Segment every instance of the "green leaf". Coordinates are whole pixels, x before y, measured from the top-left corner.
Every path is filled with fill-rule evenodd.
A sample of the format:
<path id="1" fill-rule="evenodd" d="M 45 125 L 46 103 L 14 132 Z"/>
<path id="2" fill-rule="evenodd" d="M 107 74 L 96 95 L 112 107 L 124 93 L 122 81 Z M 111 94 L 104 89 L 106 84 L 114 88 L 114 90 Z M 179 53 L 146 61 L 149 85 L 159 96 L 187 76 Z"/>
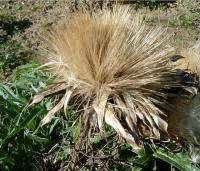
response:
<path id="1" fill-rule="evenodd" d="M 175 154 L 171 152 L 164 150 L 166 149 L 158 148 L 154 154 L 155 157 L 167 162 L 168 163 L 181 170 L 182 171 L 200 171 L 200 169 L 192 164 L 191 160 L 189 160 L 189 158 L 185 155 L 183 153 L 179 153 Z"/>
<path id="2" fill-rule="evenodd" d="M 19 132 L 27 126 L 25 125 L 27 125 L 32 122 L 34 118 L 38 115 L 40 115 L 44 113 L 45 112 L 44 109 L 42 109 L 37 113 L 35 115 L 31 113 L 28 115 L 27 116 L 24 120 L 24 121 L 21 122 L 19 126 L 14 125 L 12 129 L 5 138 L 6 139 L 3 139 L 0 143 L 0 147 L 5 143 L 6 143 L 8 139 L 12 138 L 14 136 Z"/>
<path id="3" fill-rule="evenodd" d="M 53 123 L 50 127 L 49 134 L 51 134 L 57 124 L 60 120 L 58 117 L 56 118 L 54 118 L 54 122 Z"/>
<path id="4" fill-rule="evenodd" d="M 146 143 L 143 149 L 142 147 L 142 149 L 138 151 L 138 154 L 139 158 L 138 158 L 133 161 L 133 163 L 137 166 L 136 169 L 139 170 L 147 166 L 153 159 L 153 152 L 151 146 L 147 144 Z"/>
<path id="5" fill-rule="evenodd" d="M 39 142 L 40 144 L 44 144 L 49 142 L 50 141 L 46 138 L 40 137 L 34 134 L 29 134 L 29 132 L 26 136 L 32 140 L 35 141 Z"/>
<path id="6" fill-rule="evenodd" d="M 0 88 L 2 96 L 4 91 L 4 94 L 6 94 L 8 98 L 9 98 L 13 100 L 17 101 L 23 104 L 27 102 L 24 98 L 19 95 L 16 95 L 11 88 L 5 85 L 0 83 Z"/>

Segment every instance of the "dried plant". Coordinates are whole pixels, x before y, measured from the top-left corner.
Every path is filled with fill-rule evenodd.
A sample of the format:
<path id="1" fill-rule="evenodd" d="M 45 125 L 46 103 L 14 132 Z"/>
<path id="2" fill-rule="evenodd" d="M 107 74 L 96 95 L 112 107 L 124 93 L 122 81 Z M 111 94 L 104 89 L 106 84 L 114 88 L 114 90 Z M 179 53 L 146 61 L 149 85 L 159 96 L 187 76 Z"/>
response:
<path id="1" fill-rule="evenodd" d="M 169 61 L 175 50 L 168 44 L 169 36 L 165 29 L 158 27 L 151 29 L 147 28 L 142 21 L 142 17 L 138 15 L 132 15 L 130 9 L 126 7 L 121 7 L 117 6 L 111 10 L 105 9 L 97 11 L 86 11 L 78 12 L 68 19 L 65 24 L 56 28 L 50 32 L 48 40 L 49 46 L 46 57 L 48 62 L 44 66 L 50 66 L 58 77 L 59 82 L 53 84 L 45 91 L 33 98 L 32 104 L 40 102 L 45 97 L 60 92 L 64 92 L 63 96 L 59 102 L 45 117 L 42 121 L 43 125 L 51 121 L 56 112 L 62 108 L 66 111 L 69 102 L 73 103 L 77 106 L 77 110 L 82 109 L 92 122 L 95 115 L 97 119 L 97 125 L 102 132 L 104 122 L 112 127 L 136 149 L 141 145 L 141 137 L 147 135 L 151 138 L 160 139 L 160 131 L 167 132 L 168 125 L 166 121 L 166 115 L 165 111 L 169 109 L 171 105 L 169 98 L 174 95 L 170 89 L 177 88 L 185 88 L 186 86 L 181 78 L 181 74 L 177 70 Z"/>

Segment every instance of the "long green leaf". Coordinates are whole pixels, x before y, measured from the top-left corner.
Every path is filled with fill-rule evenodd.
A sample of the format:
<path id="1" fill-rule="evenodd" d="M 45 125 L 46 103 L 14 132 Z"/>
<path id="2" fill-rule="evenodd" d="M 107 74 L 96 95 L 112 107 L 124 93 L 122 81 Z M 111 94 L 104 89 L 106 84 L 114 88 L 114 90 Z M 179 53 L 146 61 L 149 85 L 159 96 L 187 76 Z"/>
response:
<path id="1" fill-rule="evenodd" d="M 181 153 L 177 154 L 173 154 L 172 152 L 166 151 L 164 149 L 160 148 L 158 148 L 154 154 L 155 157 L 167 162 L 168 163 L 181 170 L 182 171 L 200 171 L 200 169 L 192 164 L 191 160 L 189 160 L 189 158 L 185 155 Z"/>
<path id="2" fill-rule="evenodd" d="M 21 122 L 19 126 L 14 126 L 12 130 L 13 131 L 10 131 L 6 137 L 0 142 L 0 147 L 7 142 L 7 140 L 13 137 L 14 136 L 24 128 L 25 128 L 25 126 L 32 122 L 36 116 L 40 115 L 44 113 L 44 109 L 42 109 L 37 113 L 35 115 L 31 113 L 25 118 L 23 122 Z"/>

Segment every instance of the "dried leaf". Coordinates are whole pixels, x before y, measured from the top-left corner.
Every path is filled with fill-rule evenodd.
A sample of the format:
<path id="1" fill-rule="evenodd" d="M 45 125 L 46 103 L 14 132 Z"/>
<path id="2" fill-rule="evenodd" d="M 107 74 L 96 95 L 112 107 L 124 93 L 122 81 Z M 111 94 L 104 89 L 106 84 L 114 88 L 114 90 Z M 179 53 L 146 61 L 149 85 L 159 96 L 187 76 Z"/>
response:
<path id="1" fill-rule="evenodd" d="M 167 122 L 162 119 L 158 116 L 154 114 L 153 113 L 152 117 L 154 121 L 160 130 L 167 132 L 168 125 Z"/>
<path id="2" fill-rule="evenodd" d="M 67 90 L 66 93 L 67 95 L 65 100 L 64 103 L 64 112 L 66 116 L 66 114 L 68 104 L 73 92 L 71 89 Z"/>
<path id="3" fill-rule="evenodd" d="M 52 118 L 53 118 L 55 113 L 57 112 L 63 107 L 66 100 L 68 96 L 68 91 L 66 91 L 65 95 L 64 95 L 57 105 L 47 113 L 47 115 L 43 118 L 41 122 L 41 126 L 42 126 L 50 122 L 51 122 Z"/>
<path id="4" fill-rule="evenodd" d="M 33 106 L 31 105 L 36 104 L 42 101 L 46 96 L 56 93 L 65 89 L 68 87 L 66 84 L 57 84 L 49 86 L 46 91 L 44 91 L 38 95 L 35 95 L 32 99 L 32 101 L 30 105 L 28 106 Z"/>
<path id="5" fill-rule="evenodd" d="M 138 141 L 135 141 L 134 137 L 124 129 L 124 128 L 121 124 L 119 120 L 116 118 L 113 110 L 111 106 L 110 106 L 106 109 L 105 116 L 105 121 L 106 123 L 114 128 L 118 134 L 120 134 L 126 141 L 132 145 L 133 149 L 137 150 L 141 148 L 140 147 L 139 145 L 140 145 Z"/>
<path id="6" fill-rule="evenodd" d="M 105 93 L 101 95 L 99 99 L 96 99 L 94 105 L 93 103 L 93 107 L 97 115 L 97 120 L 100 131 L 103 131 L 103 124 L 105 112 L 105 108 L 107 103 L 108 98 L 108 94 L 106 93 Z"/>

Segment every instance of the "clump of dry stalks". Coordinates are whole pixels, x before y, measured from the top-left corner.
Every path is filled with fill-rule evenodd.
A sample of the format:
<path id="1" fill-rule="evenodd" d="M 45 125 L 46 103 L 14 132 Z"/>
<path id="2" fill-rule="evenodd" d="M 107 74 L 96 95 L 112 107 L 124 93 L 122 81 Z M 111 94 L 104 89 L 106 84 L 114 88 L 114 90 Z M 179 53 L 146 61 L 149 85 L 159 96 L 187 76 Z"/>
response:
<path id="1" fill-rule="evenodd" d="M 174 48 L 169 45 L 169 36 L 164 28 L 157 27 L 149 29 L 142 21 L 142 17 L 138 15 L 132 15 L 130 8 L 117 6 L 111 10 L 107 9 L 92 11 L 84 11 L 73 14 L 71 18 L 67 20 L 65 24 L 56 28 L 50 32 L 48 40 L 49 46 L 46 57 L 48 61 L 44 66 L 50 66 L 57 77 L 58 81 L 49 87 L 43 92 L 33 98 L 32 104 L 38 103 L 47 96 L 63 92 L 63 96 L 58 103 L 45 117 L 42 121 L 42 125 L 49 123 L 56 113 L 63 108 L 66 112 L 69 102 L 73 103 L 77 106 L 77 110 L 81 109 L 85 120 L 85 134 L 87 134 L 89 127 L 89 122 L 94 122 L 103 133 L 103 124 L 106 123 L 115 129 L 117 133 L 121 136 L 137 150 L 142 144 L 141 139 L 145 136 L 151 138 L 160 139 L 160 132 L 167 133 L 168 126 L 167 119 L 167 113 L 173 106 L 173 102 L 172 98 L 176 97 L 176 89 L 186 91 L 193 94 L 188 88 L 196 86 L 196 82 L 192 78 L 188 80 L 183 78 L 183 73 L 187 71 L 185 67 L 180 69 L 175 65 L 170 62 L 171 58 L 175 53 Z"/>

